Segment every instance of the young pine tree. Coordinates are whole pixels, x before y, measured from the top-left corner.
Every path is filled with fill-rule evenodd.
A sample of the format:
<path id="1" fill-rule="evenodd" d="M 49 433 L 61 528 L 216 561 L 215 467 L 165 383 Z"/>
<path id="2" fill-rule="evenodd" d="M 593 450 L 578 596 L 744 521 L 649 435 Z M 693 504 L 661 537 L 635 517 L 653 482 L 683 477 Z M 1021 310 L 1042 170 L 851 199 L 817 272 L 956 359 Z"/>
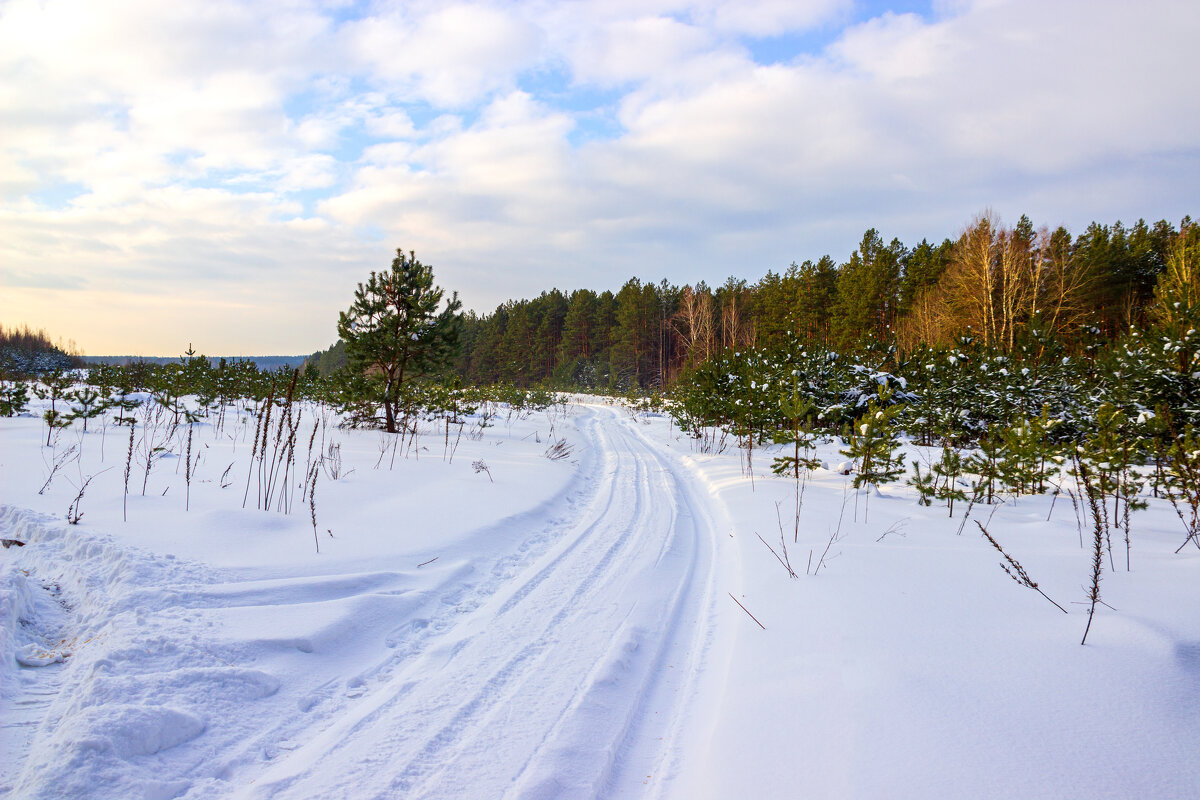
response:
<path id="1" fill-rule="evenodd" d="M 793 451 L 790 455 L 778 456 L 773 460 L 772 469 L 775 474 L 799 479 L 803 471 L 810 471 L 821 464 L 814 454 L 817 438 L 814 430 L 814 420 L 817 410 L 811 399 L 800 394 L 797 375 L 793 375 L 792 391 L 779 399 L 780 410 L 787 429 L 774 433 L 774 439 L 777 444 L 792 445 Z"/>
<path id="2" fill-rule="evenodd" d="M 881 386 L 876 397 L 870 400 L 866 410 L 853 424 L 847 436 L 847 445 L 841 452 L 855 461 L 856 469 L 853 486 L 857 489 L 865 485 L 877 487 L 881 484 L 895 481 L 904 471 L 897 429 L 892 420 L 903 407 L 889 404 L 893 392 L 889 387 Z"/>
<path id="3" fill-rule="evenodd" d="M 66 399 L 66 393 L 72 382 L 71 376 L 66 372 L 60 369 L 52 372 L 43 378 L 41 384 L 35 384 L 34 392 L 41 399 L 49 399 L 50 407 L 44 410 L 43 417 L 47 425 L 47 435 L 46 446 L 50 447 L 53 432 L 58 429 L 69 427 L 72 420 L 57 406 L 58 402 Z"/>
<path id="4" fill-rule="evenodd" d="M 455 292 L 441 310 L 444 291 L 433 284 L 433 268 L 415 260 L 415 254 L 398 250 L 390 270 L 382 273 L 371 272 L 366 282 L 358 285 L 352 305 L 338 317 L 338 334 L 345 343 L 348 362 L 353 373 L 370 377 L 365 387 L 371 401 L 383 405 L 385 430 L 390 433 L 398 433 L 397 418 L 405 384 L 423 375 L 437 371 L 453 361 L 458 342 L 460 303 Z"/>

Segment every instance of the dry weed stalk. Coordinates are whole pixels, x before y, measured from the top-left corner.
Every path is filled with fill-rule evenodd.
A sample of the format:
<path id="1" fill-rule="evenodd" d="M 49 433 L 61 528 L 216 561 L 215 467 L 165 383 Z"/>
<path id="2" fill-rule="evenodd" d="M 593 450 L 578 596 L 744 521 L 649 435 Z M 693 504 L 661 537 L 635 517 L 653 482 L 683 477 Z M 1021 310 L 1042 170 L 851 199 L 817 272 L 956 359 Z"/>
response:
<path id="1" fill-rule="evenodd" d="M 319 470 L 319 466 L 315 463 L 311 468 L 311 474 L 306 481 L 309 487 L 308 492 L 308 499 L 312 524 L 314 532 L 314 541 L 317 554 L 319 554 L 319 540 L 317 530 L 317 523 L 315 505 L 315 492 Z"/>
<path id="2" fill-rule="evenodd" d="M 188 434 L 186 443 L 185 458 L 185 482 L 186 486 L 185 495 L 185 511 L 190 511 L 190 485 L 194 470 L 192 460 L 193 423 L 189 421 L 188 426 Z M 197 454 L 197 467 L 199 454 Z"/>
<path id="3" fill-rule="evenodd" d="M 50 461 L 46 462 L 44 452 L 41 456 L 49 469 L 49 475 L 37 494 L 42 495 L 48 489 L 57 473 L 68 463 L 79 458 L 79 445 L 73 445 L 60 453 L 57 448 L 58 438 L 57 432 L 52 442 L 52 455 Z"/>
<path id="4" fill-rule="evenodd" d="M 152 407 L 148 402 L 145 406 L 145 417 L 141 439 L 142 449 L 142 461 L 144 469 L 142 496 L 145 496 L 148 484 L 148 479 L 155 465 L 164 453 L 166 444 L 170 441 L 174 434 L 174 426 L 169 428 L 164 438 L 158 439 L 164 423 L 164 415 L 168 412 L 163 406 L 156 404 Z"/>
<path id="5" fill-rule="evenodd" d="M 88 486 L 93 479 L 104 472 L 108 471 L 111 467 L 92 475 L 83 480 L 76 496 L 69 506 L 66 515 L 68 523 L 72 525 L 78 525 L 84 514 L 80 511 L 80 505 Z"/>
<path id="6" fill-rule="evenodd" d="M 294 395 L 299 373 L 296 368 L 283 401 L 283 406 L 276 429 L 270 459 L 266 458 L 266 447 L 270 430 L 269 419 L 270 409 L 268 408 L 268 418 L 259 460 L 259 484 L 260 488 L 258 507 L 263 510 L 269 510 L 274 500 L 277 510 L 289 511 L 288 483 L 287 479 L 293 463 L 298 419 L 294 421 L 292 416 Z"/>
<path id="7" fill-rule="evenodd" d="M 759 534 L 755 531 L 757 538 L 766 546 L 788 573 L 789 577 L 794 578 L 798 578 L 797 574 L 791 566 L 787 557 L 786 544 L 781 534 L 781 543 L 784 555 L 782 556 Z"/>
<path id="8" fill-rule="evenodd" d="M 415 453 L 415 459 L 419 460 L 420 447 L 417 443 L 419 415 L 414 412 L 406 412 L 404 423 L 404 427 L 401 431 L 401 437 L 408 433 L 408 443 L 406 447 L 406 459 L 410 452 Z M 391 462 L 389 469 L 394 468 L 395 450 L 393 450 Z"/>
<path id="9" fill-rule="evenodd" d="M 374 469 L 378 470 L 388 453 L 389 449 L 392 451 L 392 464 L 389 468 L 390 471 L 394 466 L 395 451 L 399 442 L 399 435 L 381 431 L 379 435 L 378 445 L 379 453 Z"/>
<path id="10" fill-rule="evenodd" d="M 129 483 L 131 475 L 131 468 L 134 449 L 134 422 L 130 421 L 130 431 L 124 477 L 123 516 L 123 521 L 127 522 L 127 501 L 129 490 Z"/>
<path id="11" fill-rule="evenodd" d="M 1100 601 L 1100 587 L 1105 537 L 1104 516 L 1099 506 L 1099 494 L 1086 461 L 1075 453 L 1074 458 L 1077 475 L 1090 509 L 1093 521 L 1093 550 L 1091 583 L 1088 589 L 1089 612 L 1087 625 L 1080 644 L 1085 644 L 1094 615 L 1095 607 Z"/>
<path id="12" fill-rule="evenodd" d="M 906 533 L 904 532 L 904 528 L 907 518 L 906 519 L 898 520 L 894 522 L 877 538 L 876 542 L 882 542 L 886 537 L 886 536 L 894 533 L 902 538 L 906 538 Z"/>
<path id="13" fill-rule="evenodd" d="M 1024 568 L 1016 559 L 1009 555 L 980 522 L 976 519 L 975 523 L 989 543 L 1001 554 L 1007 563 L 1000 563 L 1001 568 L 1016 582 L 1021 585 L 1036 591 L 1065 614 L 1067 610 L 1050 598 L 1041 590 L 1036 582 L 1032 580 Z"/>
<path id="14" fill-rule="evenodd" d="M 833 545 L 841 539 L 841 528 L 844 517 L 845 510 L 849 497 L 847 489 L 848 484 L 844 482 L 843 491 L 843 500 L 839 514 L 837 525 L 831 533 L 824 550 L 811 574 L 815 577 L 826 561 L 829 552 Z M 809 564 L 811 567 L 813 551 L 810 549 L 809 560 Z"/>
<path id="15" fill-rule="evenodd" d="M 1069 487 L 1066 491 L 1071 500 L 1076 520 L 1078 536 L 1081 550 L 1084 546 L 1081 517 L 1078 497 Z"/>
<path id="16" fill-rule="evenodd" d="M 486 472 L 489 477 L 489 481 L 494 483 L 494 480 L 489 468 L 483 459 L 479 459 L 471 463 L 475 473 Z"/>
<path id="17" fill-rule="evenodd" d="M 758 624 L 761 629 L 766 630 L 765 626 L 735 597 L 730 592 L 729 595 L 734 601 L 752 620 Z"/>
<path id="18" fill-rule="evenodd" d="M 547 448 L 543 455 L 549 460 L 556 461 L 567 458 L 572 454 L 574 447 L 568 443 L 566 439 L 559 439 L 552 445 Z"/>
<path id="19" fill-rule="evenodd" d="M 247 476 L 243 502 L 244 509 L 248 500 L 248 491 L 251 479 L 255 472 L 255 460 L 260 457 L 260 443 L 265 449 L 265 442 L 261 436 L 265 425 L 269 425 L 269 411 L 274 399 L 274 385 L 269 388 L 267 397 L 264 404 L 260 406 L 256 418 L 256 423 L 249 470 Z"/>
<path id="20" fill-rule="evenodd" d="M 319 419 L 315 419 L 306 454 L 305 481 L 302 491 L 301 501 L 304 501 L 307 496 L 312 484 L 311 477 L 314 463 L 312 457 L 314 445 L 318 429 L 321 423 Z"/>
<path id="21" fill-rule="evenodd" d="M 327 454 L 323 456 L 320 461 L 329 478 L 334 481 L 339 480 L 342 476 L 343 464 L 340 443 L 329 441 L 327 449 Z"/>
<path id="22" fill-rule="evenodd" d="M 452 464 L 453 460 L 462 438 L 465 425 L 465 420 L 458 423 L 458 429 L 453 447 L 450 450 L 448 463 Z"/>

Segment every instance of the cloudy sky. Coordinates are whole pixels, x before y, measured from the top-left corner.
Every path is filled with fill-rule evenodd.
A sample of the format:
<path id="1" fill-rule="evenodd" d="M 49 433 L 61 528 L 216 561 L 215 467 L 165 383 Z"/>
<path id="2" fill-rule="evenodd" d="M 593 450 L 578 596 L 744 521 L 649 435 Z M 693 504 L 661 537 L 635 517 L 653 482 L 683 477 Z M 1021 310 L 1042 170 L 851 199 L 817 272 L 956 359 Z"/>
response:
<path id="1" fill-rule="evenodd" d="M 749 278 L 827 253 L 844 261 L 867 226 L 908 243 L 951 236 L 986 207 L 1010 223 L 1026 212 L 1038 223 L 1080 230 L 1090 221 L 1178 219 L 1200 211 L 1200 5 L 1191 0 L 900 0 L 577 0 L 573 2 L 310 2 L 306 0 L 0 0 L 0 323 L 39 326 L 93 354 L 178 355 L 190 342 L 207 354 L 304 353 L 329 345 L 357 281 L 388 266 L 397 246 L 434 265 L 438 281 L 479 311 L 553 287 L 615 289 L 631 276 L 679 283 Z"/>

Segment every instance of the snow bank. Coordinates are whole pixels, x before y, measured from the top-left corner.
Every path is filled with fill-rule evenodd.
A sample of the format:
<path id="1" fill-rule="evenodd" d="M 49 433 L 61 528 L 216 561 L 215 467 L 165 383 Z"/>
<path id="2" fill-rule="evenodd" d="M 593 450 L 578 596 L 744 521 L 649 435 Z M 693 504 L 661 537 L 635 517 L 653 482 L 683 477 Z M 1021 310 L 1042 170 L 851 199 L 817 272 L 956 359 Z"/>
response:
<path id="1" fill-rule="evenodd" d="M 1184 536 L 1169 505 L 1149 497 L 1150 510 L 1133 516 L 1133 571 L 1125 572 L 1123 552 L 1105 563 L 1101 607 L 1085 647 L 1078 645 L 1086 622 L 1085 590 L 1091 566 L 1068 498 L 1025 497 L 973 513 L 1068 615 L 1010 579 L 999 567 L 1000 557 L 971 522 L 962 528 L 963 504 L 951 520 L 944 507 L 924 508 L 910 488 L 892 484 L 877 492 L 856 493 L 838 471 L 816 470 L 805 485 L 798 537 L 794 528 L 795 484 L 768 474 L 769 453 L 756 454 L 753 482 L 737 454 L 701 455 L 662 422 L 645 428 L 693 470 L 733 513 L 728 540 L 736 545 L 742 564 L 741 588 L 730 590 L 767 627 L 764 631 L 728 598 L 719 623 L 737 628 L 724 691 L 703 752 L 685 766 L 675 797 L 998 798 L 1180 798 L 1200 795 L 1200 767 L 1188 752 L 1200 729 L 1200 705 L 1191 697 L 1200 677 L 1200 606 L 1196 592 L 1200 551 L 1173 554 Z M 832 465 L 840 460 L 836 444 L 823 446 L 819 456 Z M 797 570 L 792 579 L 759 535 Z M 819 574 L 812 574 L 833 537 Z"/>
<path id="2" fill-rule="evenodd" d="M 488 586 L 495 588 L 552 539 L 559 508 L 586 453 L 556 463 L 542 457 L 551 428 L 546 418 L 513 417 L 478 441 L 463 440 L 454 460 L 442 459 L 442 440 L 424 436 L 410 457 L 379 465 L 379 434 L 328 429 L 325 436 L 340 441 L 345 464 L 338 481 L 324 473 L 317 489 L 318 555 L 308 506 L 289 515 L 252 508 L 242 509 L 249 451 L 244 423 L 234 419 L 223 433 L 199 423 L 193 436 L 201 459 L 186 513 L 184 473 L 169 456 L 153 466 L 144 498 L 136 460 L 126 523 L 122 509 L 125 430 L 67 432 L 83 457 L 61 469 L 43 496 L 38 494 L 54 456 L 36 419 L 0 420 L 0 536 L 26 543 L 0 553 L 0 716 L 5 723 L 0 765 L 0 798 L 204 798 L 227 795 L 303 740 L 451 625 Z M 80 526 L 68 526 L 61 516 L 85 477 L 93 474 Z M 556 420 L 556 439 L 579 434 L 570 420 Z M 487 459 L 495 482 L 471 469 L 475 459 Z"/>

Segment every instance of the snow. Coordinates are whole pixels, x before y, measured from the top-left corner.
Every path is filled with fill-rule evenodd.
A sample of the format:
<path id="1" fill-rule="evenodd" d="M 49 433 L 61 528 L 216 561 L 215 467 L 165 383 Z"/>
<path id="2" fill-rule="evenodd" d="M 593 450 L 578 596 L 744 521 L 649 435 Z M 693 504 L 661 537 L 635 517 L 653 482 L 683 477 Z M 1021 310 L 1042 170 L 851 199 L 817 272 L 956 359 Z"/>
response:
<path id="1" fill-rule="evenodd" d="M 753 476 L 739 453 L 703 454 L 664 417 L 582 399 L 566 413 L 503 416 L 477 440 L 464 438 L 452 461 L 443 456 L 443 432 L 428 427 L 414 452 L 380 460 L 381 434 L 326 428 L 346 462 L 338 481 L 323 473 L 316 489 L 317 543 L 307 502 L 286 513 L 255 510 L 255 485 L 243 510 L 253 418 L 195 426 L 200 462 L 186 512 L 184 470 L 175 456 L 154 466 L 144 498 L 135 462 L 126 521 L 122 520 L 125 429 L 65 431 L 56 450 L 78 445 L 82 454 L 38 494 L 53 460 L 40 419 L 0 419 L 0 537 L 25 542 L 0 553 L 0 798 L 624 797 L 1061 798 L 1190 797 L 1200 792 L 1200 767 L 1189 753 L 1200 729 L 1200 603 L 1195 602 L 1200 550 L 1173 552 L 1184 536 L 1170 507 L 1156 499 L 1133 519 L 1132 569 L 1105 561 L 1101 608 L 1082 648 L 1089 560 L 1068 498 L 1026 497 L 972 513 L 1068 614 L 1002 573 L 999 555 L 961 515 L 917 505 L 912 490 L 897 484 L 855 493 L 841 469 L 818 469 L 806 480 L 798 529 L 794 527 L 795 483 L 769 475 L 770 452 L 755 452 Z M 91 474 L 80 525 L 67 525 L 63 513 Z M 570 458 L 554 461 L 543 454 L 559 438 L 575 448 Z M 834 443 L 816 453 L 825 464 L 842 462 Z M 231 462 L 233 483 L 222 489 L 219 477 Z M 482 459 L 495 480 L 471 467 Z"/>

